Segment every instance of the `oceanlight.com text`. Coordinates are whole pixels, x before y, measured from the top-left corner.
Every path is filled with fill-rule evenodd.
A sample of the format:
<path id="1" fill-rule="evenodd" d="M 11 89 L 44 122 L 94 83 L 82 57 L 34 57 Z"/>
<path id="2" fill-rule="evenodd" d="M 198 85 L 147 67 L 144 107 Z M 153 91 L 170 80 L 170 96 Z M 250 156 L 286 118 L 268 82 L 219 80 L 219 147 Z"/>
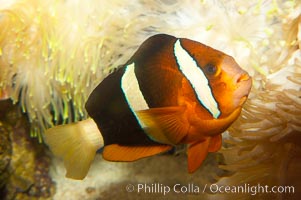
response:
<path id="1" fill-rule="evenodd" d="M 125 188 L 127 192 L 132 192 L 150 194 L 160 194 L 165 195 L 169 193 L 184 194 L 199 194 L 203 193 L 222 194 L 248 194 L 253 196 L 262 193 L 269 193 L 274 194 L 279 193 L 294 194 L 295 190 L 295 186 L 282 186 L 280 185 L 276 186 L 260 185 L 262 184 L 252 185 L 248 184 L 236 185 L 224 185 L 212 184 L 198 185 L 193 183 L 183 184 L 178 184 L 170 185 L 159 183 L 138 183 L 134 184 L 127 184 Z"/>
<path id="2" fill-rule="evenodd" d="M 224 185 L 212 184 L 210 185 L 209 186 L 209 191 L 212 193 L 231 193 L 235 194 L 235 193 L 239 194 L 243 193 L 246 194 L 255 195 L 261 193 L 275 193 L 273 194 L 280 193 L 285 193 L 292 194 L 296 191 L 295 190 L 294 186 L 272 186 L 257 184 L 258 185 L 253 185 L 247 184 L 236 186 Z M 208 186 L 207 184 L 206 188 Z"/>

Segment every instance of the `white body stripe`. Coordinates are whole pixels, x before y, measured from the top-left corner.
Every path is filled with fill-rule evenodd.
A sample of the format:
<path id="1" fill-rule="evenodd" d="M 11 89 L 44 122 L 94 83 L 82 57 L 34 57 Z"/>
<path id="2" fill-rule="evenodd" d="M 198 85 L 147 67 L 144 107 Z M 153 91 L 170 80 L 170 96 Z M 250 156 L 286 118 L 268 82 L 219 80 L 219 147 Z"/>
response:
<path id="1" fill-rule="evenodd" d="M 174 52 L 179 68 L 183 74 L 188 80 L 192 86 L 196 94 L 198 99 L 203 106 L 209 111 L 214 118 L 218 118 L 220 114 L 219 108 L 217 103 L 213 96 L 208 80 L 202 70 L 199 68 L 197 63 L 181 45 L 179 38 L 174 45 Z"/>
<path id="2" fill-rule="evenodd" d="M 131 110 L 135 116 L 139 123 L 142 128 L 146 127 L 136 114 L 135 111 L 150 109 L 146 101 L 145 100 L 143 95 L 140 90 L 139 85 L 137 78 L 135 74 L 135 64 L 133 63 L 125 67 L 127 68 L 125 70 L 125 71 L 121 79 L 121 88 L 124 94 L 128 104 Z"/>

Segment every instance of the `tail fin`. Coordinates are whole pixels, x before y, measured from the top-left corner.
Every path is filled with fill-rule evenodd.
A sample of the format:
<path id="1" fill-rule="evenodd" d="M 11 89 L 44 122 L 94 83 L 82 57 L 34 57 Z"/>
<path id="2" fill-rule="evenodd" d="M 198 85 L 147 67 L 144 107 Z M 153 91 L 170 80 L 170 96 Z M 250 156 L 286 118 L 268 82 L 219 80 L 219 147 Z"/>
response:
<path id="1" fill-rule="evenodd" d="M 91 118 L 86 120 L 71 124 L 57 126 L 46 130 L 45 135 L 45 140 L 48 145 L 54 154 L 59 157 L 63 158 L 65 167 L 67 171 L 66 177 L 79 180 L 84 179 L 90 167 L 91 163 L 94 159 L 97 150 L 103 146 L 103 139 L 99 130 L 95 122 Z"/>

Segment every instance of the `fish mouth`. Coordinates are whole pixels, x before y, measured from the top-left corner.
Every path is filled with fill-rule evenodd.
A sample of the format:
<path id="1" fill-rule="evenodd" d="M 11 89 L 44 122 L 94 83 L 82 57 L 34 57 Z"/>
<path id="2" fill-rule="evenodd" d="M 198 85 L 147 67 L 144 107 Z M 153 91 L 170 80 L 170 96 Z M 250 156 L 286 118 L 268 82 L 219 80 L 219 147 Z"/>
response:
<path id="1" fill-rule="evenodd" d="M 252 79 L 246 72 L 245 74 L 239 75 L 236 79 L 237 88 L 236 89 L 234 93 L 233 99 L 234 101 L 234 105 L 237 106 L 242 106 L 245 102 L 246 101 L 251 89 L 252 85 Z"/>
<path id="2" fill-rule="evenodd" d="M 250 80 L 252 78 L 246 73 L 241 75 L 236 79 L 237 84 L 238 83 L 240 83 L 241 82 Z"/>

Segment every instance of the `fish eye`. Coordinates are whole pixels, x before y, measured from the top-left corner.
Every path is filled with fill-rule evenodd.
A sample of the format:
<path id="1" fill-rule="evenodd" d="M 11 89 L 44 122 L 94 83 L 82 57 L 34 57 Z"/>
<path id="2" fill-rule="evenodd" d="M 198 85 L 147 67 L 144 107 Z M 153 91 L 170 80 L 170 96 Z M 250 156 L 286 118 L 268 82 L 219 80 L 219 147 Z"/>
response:
<path id="1" fill-rule="evenodd" d="M 209 75 L 214 75 L 217 71 L 217 67 L 215 65 L 211 64 L 207 64 L 204 68 L 206 74 Z"/>

